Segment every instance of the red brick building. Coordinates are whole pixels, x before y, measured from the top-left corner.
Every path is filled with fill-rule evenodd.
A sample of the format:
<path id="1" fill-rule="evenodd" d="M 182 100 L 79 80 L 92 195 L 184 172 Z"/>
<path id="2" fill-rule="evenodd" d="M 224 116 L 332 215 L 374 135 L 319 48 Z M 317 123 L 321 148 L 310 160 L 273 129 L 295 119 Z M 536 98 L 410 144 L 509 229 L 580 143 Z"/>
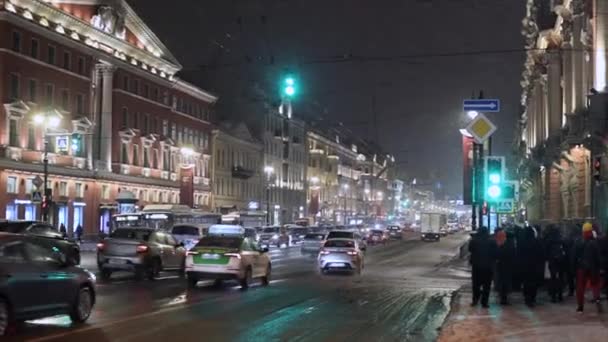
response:
<path id="1" fill-rule="evenodd" d="M 32 180 L 43 172 L 44 129 L 33 120 L 36 115 L 53 115 L 61 118 L 59 126 L 48 130 L 49 187 L 54 195 L 50 221 L 57 225 L 64 223 L 70 232 L 81 223 L 87 235 L 106 229 L 111 214 L 118 209 L 116 199 L 119 192 L 129 191 L 136 196 L 139 207 L 149 203 L 179 203 L 179 173 L 183 164 L 194 165 L 193 205 L 209 208 L 211 200 L 209 167 L 211 146 L 210 108 L 218 98 L 174 76 L 181 68 L 180 64 L 124 0 L 0 0 L 0 194 L 0 217 L 31 219 L 41 217 L 40 205 L 33 202 L 31 197 L 36 188 Z M 182 153 L 184 147 L 193 152 L 187 158 Z"/>

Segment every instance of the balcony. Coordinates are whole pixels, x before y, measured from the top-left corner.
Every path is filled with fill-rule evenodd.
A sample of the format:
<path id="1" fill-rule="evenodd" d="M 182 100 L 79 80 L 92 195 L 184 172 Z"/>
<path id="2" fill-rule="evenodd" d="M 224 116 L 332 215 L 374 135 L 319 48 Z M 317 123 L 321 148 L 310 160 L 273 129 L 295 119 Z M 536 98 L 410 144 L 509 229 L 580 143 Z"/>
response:
<path id="1" fill-rule="evenodd" d="M 255 172 L 252 170 L 247 169 L 241 166 L 234 166 L 232 169 L 232 176 L 233 178 L 244 179 L 248 179 L 254 176 Z"/>

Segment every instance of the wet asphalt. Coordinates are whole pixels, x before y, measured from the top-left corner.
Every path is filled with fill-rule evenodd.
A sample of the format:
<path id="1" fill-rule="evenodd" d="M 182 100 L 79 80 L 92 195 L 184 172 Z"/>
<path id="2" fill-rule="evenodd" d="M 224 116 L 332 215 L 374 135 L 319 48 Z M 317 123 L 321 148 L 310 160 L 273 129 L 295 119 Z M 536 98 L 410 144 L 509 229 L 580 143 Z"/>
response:
<path id="1" fill-rule="evenodd" d="M 301 254 L 298 246 L 270 250 L 273 267 L 273 280 L 268 288 L 256 284 L 246 291 L 240 290 L 236 283 L 224 282 L 220 287 L 208 282 L 200 282 L 196 289 L 188 289 L 184 280 L 171 273 L 164 273 L 155 281 L 137 281 L 129 274 L 117 274 L 108 282 L 99 282 L 97 286 L 97 301 L 92 316 L 86 324 L 73 326 L 67 317 L 60 316 L 27 323 L 8 341 L 173 341 L 177 342 L 194 341 L 434 341 L 448 313 L 453 293 L 468 281 L 468 274 L 456 271 L 448 266 L 466 237 L 465 233 L 445 237 L 439 242 L 422 242 L 415 238 L 404 241 L 393 241 L 386 246 L 371 246 L 365 255 L 365 268 L 360 276 L 345 274 L 318 275 L 315 265 L 315 257 Z M 94 253 L 83 256 L 83 266 L 95 272 Z"/>

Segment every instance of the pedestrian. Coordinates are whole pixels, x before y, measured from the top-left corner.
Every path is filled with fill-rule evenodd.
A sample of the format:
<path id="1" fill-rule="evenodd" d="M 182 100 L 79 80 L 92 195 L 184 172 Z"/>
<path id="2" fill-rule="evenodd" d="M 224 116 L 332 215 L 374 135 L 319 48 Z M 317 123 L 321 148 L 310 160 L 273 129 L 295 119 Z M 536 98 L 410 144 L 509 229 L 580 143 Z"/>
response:
<path id="1" fill-rule="evenodd" d="M 83 229 L 81 225 L 79 224 L 78 224 L 75 231 L 77 241 L 81 242 L 82 240 Z"/>
<path id="2" fill-rule="evenodd" d="M 60 232 L 64 238 L 67 237 L 67 231 L 65 226 L 62 222 L 60 225 Z"/>
<path id="3" fill-rule="evenodd" d="M 588 222 L 583 225 L 582 232 L 583 239 L 575 245 L 574 255 L 577 274 L 576 281 L 577 312 L 582 313 L 584 309 L 585 292 L 587 285 L 592 288 L 593 298 L 597 306 L 598 312 L 602 311 L 600 300 L 600 275 L 601 259 L 599 246 L 596 240 L 592 224 Z"/>
<path id="4" fill-rule="evenodd" d="M 515 265 L 516 256 L 515 243 L 515 237 L 512 231 L 501 230 L 496 233 L 497 247 L 497 265 L 496 269 L 497 273 L 497 289 L 499 293 L 500 303 L 502 305 L 508 305 L 509 303 L 508 297 L 512 287 L 513 281 L 513 273 Z"/>
<path id="5" fill-rule="evenodd" d="M 529 226 L 524 228 L 523 235 L 518 245 L 518 255 L 521 261 L 521 272 L 524 298 L 526 306 L 533 307 L 536 303 L 536 298 L 539 281 L 539 269 L 544 268 L 544 259 L 542 245 L 537 237 L 537 233 L 535 229 Z"/>
<path id="6" fill-rule="evenodd" d="M 575 249 L 574 247 L 579 239 L 582 226 L 572 224 L 567 227 L 566 238 L 564 239 L 564 243 L 567 263 L 566 267 L 565 282 L 568 288 L 568 296 L 571 297 L 573 296 L 575 291 L 576 271 L 576 267 L 573 253 Z"/>
<path id="7" fill-rule="evenodd" d="M 470 260 L 472 267 L 473 300 L 471 306 L 476 306 L 481 298 L 481 303 L 484 308 L 488 308 L 488 303 L 496 255 L 496 244 L 495 240 L 489 238 L 488 227 L 481 227 L 473 236 L 469 244 Z"/>
<path id="8" fill-rule="evenodd" d="M 602 263 L 603 281 L 604 289 L 607 299 L 608 297 L 608 232 L 606 232 L 603 237 L 600 241 L 600 246 L 602 258 Z"/>
<path id="9" fill-rule="evenodd" d="M 545 250 L 545 254 L 547 257 L 548 267 L 550 274 L 550 279 L 548 288 L 550 297 L 553 303 L 563 301 L 563 288 L 566 276 L 567 262 L 566 248 L 561 236 L 561 233 L 558 227 L 551 225 L 548 229 Z"/>

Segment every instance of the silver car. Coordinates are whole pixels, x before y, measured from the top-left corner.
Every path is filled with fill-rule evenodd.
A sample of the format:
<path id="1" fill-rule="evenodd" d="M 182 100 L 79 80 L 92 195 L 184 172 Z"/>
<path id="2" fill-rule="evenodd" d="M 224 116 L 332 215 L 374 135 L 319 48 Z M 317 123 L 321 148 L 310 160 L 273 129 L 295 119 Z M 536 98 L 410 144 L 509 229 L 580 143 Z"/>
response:
<path id="1" fill-rule="evenodd" d="M 349 239 L 338 238 L 326 240 L 318 255 L 318 267 L 321 274 L 324 274 L 331 271 L 349 271 L 360 274 L 364 266 L 364 254 L 360 248 L 358 242 L 354 239 Z"/>
<path id="2" fill-rule="evenodd" d="M 182 243 L 178 243 L 171 234 L 147 228 L 121 228 L 114 231 L 109 237 L 98 243 L 97 262 L 102 278 L 109 279 L 114 271 L 129 271 L 134 272 L 137 279 L 141 279 L 145 275 L 148 279 L 153 280 L 164 270 L 177 270 L 183 274 L 185 265 L 186 251 Z"/>
<path id="3" fill-rule="evenodd" d="M 304 236 L 303 241 L 301 245 L 301 254 L 317 254 L 324 243 L 326 234 L 322 233 L 309 233 Z"/>

